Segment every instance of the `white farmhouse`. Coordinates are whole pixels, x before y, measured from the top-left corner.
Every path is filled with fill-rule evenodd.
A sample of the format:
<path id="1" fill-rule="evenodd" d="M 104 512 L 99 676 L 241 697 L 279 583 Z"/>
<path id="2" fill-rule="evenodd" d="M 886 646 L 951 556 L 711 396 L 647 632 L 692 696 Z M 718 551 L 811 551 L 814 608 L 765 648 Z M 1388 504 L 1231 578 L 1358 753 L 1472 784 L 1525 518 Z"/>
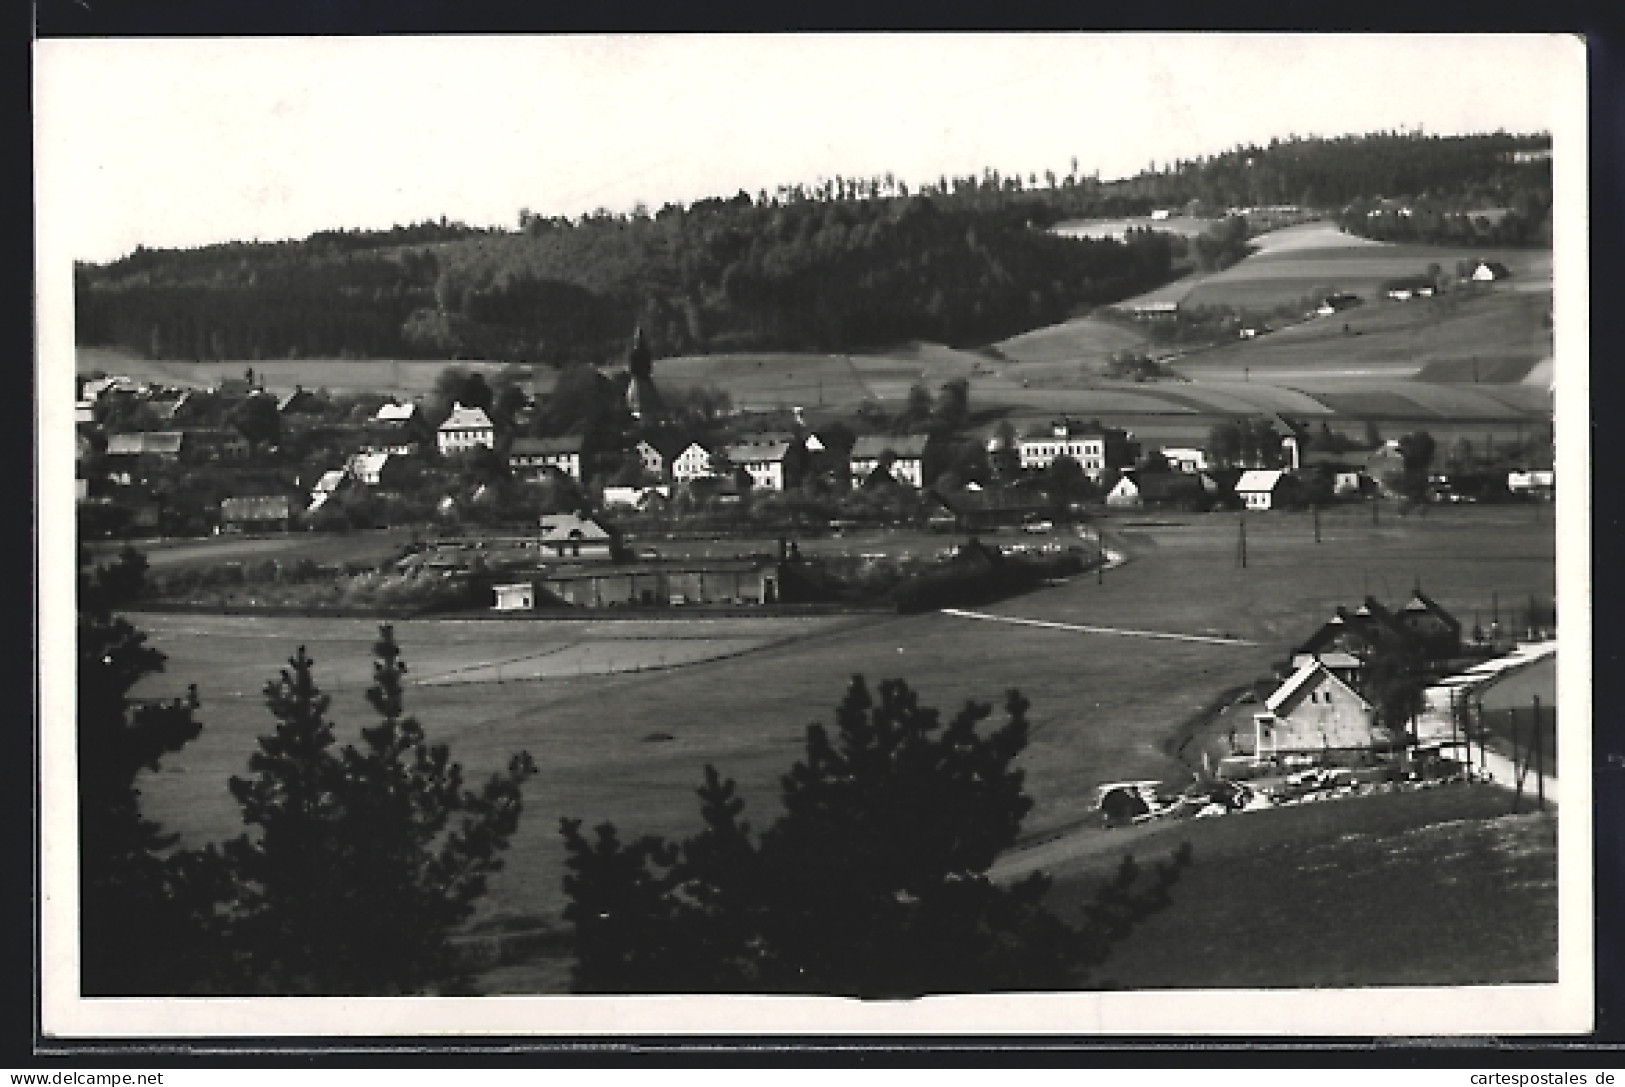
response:
<path id="1" fill-rule="evenodd" d="M 495 448 L 495 428 L 485 411 L 477 407 L 466 407 L 456 402 L 452 412 L 438 429 L 437 436 L 439 451 L 443 454 L 463 452 L 478 446 Z"/>

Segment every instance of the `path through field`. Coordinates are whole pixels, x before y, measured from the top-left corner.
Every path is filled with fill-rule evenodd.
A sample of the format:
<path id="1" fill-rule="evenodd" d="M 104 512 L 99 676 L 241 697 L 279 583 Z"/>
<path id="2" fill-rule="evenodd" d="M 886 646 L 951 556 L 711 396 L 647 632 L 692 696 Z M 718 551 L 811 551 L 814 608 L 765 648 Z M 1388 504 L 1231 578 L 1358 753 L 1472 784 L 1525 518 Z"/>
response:
<path id="1" fill-rule="evenodd" d="M 1105 634 L 1152 639 L 1246 646 L 1255 646 L 1259 643 L 1241 639 L 1132 629 L 1063 623 L 998 615 L 944 607 L 943 614 L 965 618 L 1085 633 Z"/>

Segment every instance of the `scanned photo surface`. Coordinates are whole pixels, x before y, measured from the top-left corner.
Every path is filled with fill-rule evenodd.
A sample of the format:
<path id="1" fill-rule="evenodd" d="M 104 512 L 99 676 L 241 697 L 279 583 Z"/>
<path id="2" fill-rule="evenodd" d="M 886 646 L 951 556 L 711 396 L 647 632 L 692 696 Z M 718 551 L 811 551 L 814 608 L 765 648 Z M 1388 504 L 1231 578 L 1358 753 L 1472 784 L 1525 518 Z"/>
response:
<path id="1" fill-rule="evenodd" d="M 1040 34 L 48 40 L 36 44 L 40 479 L 42 696 L 42 998 L 46 1031 L 64 1037 L 677 1033 L 1496 1034 L 1585 1032 L 1592 1018 L 1584 44 L 1561 36 Z"/>

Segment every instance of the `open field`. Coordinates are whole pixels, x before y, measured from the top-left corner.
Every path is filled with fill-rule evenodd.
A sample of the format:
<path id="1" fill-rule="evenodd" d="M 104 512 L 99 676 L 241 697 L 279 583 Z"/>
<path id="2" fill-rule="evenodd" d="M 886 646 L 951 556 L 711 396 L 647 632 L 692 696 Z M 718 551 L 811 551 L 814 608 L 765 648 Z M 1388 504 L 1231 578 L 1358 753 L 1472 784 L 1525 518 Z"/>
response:
<path id="1" fill-rule="evenodd" d="M 1552 330 L 1543 325 L 1550 297 L 1492 289 L 1484 292 L 1458 293 L 1403 303 L 1387 301 L 1371 302 L 1334 315 L 1294 324 L 1254 340 L 1189 353 L 1172 364 L 1177 371 L 1194 379 L 1221 378 L 1234 381 L 1245 374 L 1252 380 L 1291 385 L 1311 391 L 1326 381 L 1353 379 L 1387 384 L 1413 377 L 1436 363 L 1449 369 L 1430 371 L 1429 379 L 1472 384 L 1474 359 L 1479 361 L 1479 381 L 1488 384 L 1504 373 L 1504 380 L 1517 382 L 1538 360 L 1552 356 Z"/>
<path id="2" fill-rule="evenodd" d="M 1325 290 L 1357 294 L 1370 303 L 1384 281 L 1398 277 L 1424 274 L 1432 263 L 1451 273 L 1459 260 L 1488 259 L 1503 262 L 1513 271 L 1512 283 L 1529 282 L 1551 286 L 1551 253 L 1544 250 L 1498 249 L 1413 245 L 1385 245 L 1320 249 L 1290 248 L 1259 253 L 1199 281 L 1182 300 L 1186 306 L 1226 305 L 1244 309 L 1269 309 L 1296 301 L 1312 293 Z"/>
<path id="3" fill-rule="evenodd" d="M 929 704 L 950 713 L 967 699 L 997 702 L 1011 686 L 1031 698 L 1032 744 L 1022 760 L 1036 805 L 1026 828 L 1035 835 L 1071 827 L 1086 819 L 1096 783 L 1126 777 L 1177 777 L 1182 771 L 1164 741 L 1219 692 L 1263 674 L 1333 608 L 1370 592 L 1394 602 L 1417 576 L 1432 596 L 1468 620 L 1497 590 L 1503 600 L 1553 592 L 1554 534 L 1519 508 L 1456 508 L 1372 525 L 1364 511 L 1323 515 L 1323 544 L 1316 546 L 1307 515 L 1254 515 L 1248 520 L 1249 567 L 1234 566 L 1235 516 L 1172 517 L 1164 528 L 1131 517 L 1106 523 L 1133 558 L 1098 585 L 1086 578 L 987 608 L 994 613 L 1066 623 L 1244 638 L 1257 646 L 1165 642 L 972 621 L 942 614 L 811 620 L 737 619 L 718 625 L 661 622 L 657 639 L 747 640 L 765 623 L 759 649 L 663 670 L 506 681 L 415 685 L 407 691 L 407 706 L 476 778 L 499 768 L 513 751 L 529 749 L 542 769 L 526 790 L 527 815 L 480 918 L 555 924 L 562 904 L 559 816 L 615 821 L 625 833 L 689 834 L 698 821 L 694 791 L 708 762 L 738 780 L 756 827 L 772 820 L 777 779 L 799 755 L 805 724 L 828 719 L 851 675 L 906 678 Z M 168 674 L 145 681 L 139 695 L 164 695 L 200 683 L 204 734 L 143 783 L 148 813 L 196 842 L 230 836 L 241 826 L 224 779 L 244 771 L 254 737 L 271 727 L 259 690 L 298 644 L 309 645 L 342 735 L 351 740 L 371 716 L 364 701 L 371 623 L 353 620 L 273 620 L 144 614 L 136 621 L 169 656 Z M 560 644 L 615 644 L 617 656 L 652 625 L 567 621 L 423 621 L 397 623 L 397 636 L 414 676 L 429 678 L 486 661 L 541 654 Z M 539 962 L 502 982 L 523 989 L 558 985 L 557 965 Z"/>
<path id="4" fill-rule="evenodd" d="M 232 536 L 164 541 L 139 541 L 135 544 L 153 568 L 237 562 L 247 563 L 271 558 L 286 562 L 308 559 L 319 564 L 358 562 L 372 564 L 398 555 L 414 536 L 412 529 L 387 529 L 338 534 L 293 532 L 250 537 Z M 88 551 L 99 561 L 111 561 L 128 544 L 124 541 L 95 541 L 87 543 Z"/>
<path id="5" fill-rule="evenodd" d="M 1557 869 L 1555 816 L 1510 815 L 1511 794 L 1499 788 L 1453 785 L 1425 791 L 1360 797 L 1156 827 L 1059 873 L 1049 901 L 1064 915 L 1084 904 L 1124 852 L 1145 863 L 1164 857 L 1182 840 L 1193 843 L 1193 863 L 1172 892 L 1172 904 L 1134 932 L 1101 969 L 1098 980 L 1110 988 L 1292 988 L 1554 982 L 1557 978 Z"/>
<path id="6" fill-rule="evenodd" d="M 1315 221 L 1282 228 L 1259 235 L 1249 241 L 1261 255 L 1314 250 L 1319 251 L 1387 246 L 1388 243 L 1349 234 L 1343 231 L 1333 221 Z"/>
<path id="7" fill-rule="evenodd" d="M 1020 376 L 1030 376 L 1033 364 L 1067 363 L 1075 369 L 1077 364 L 1100 365 L 1111 355 L 1122 350 L 1141 350 L 1147 339 L 1135 329 L 1094 317 L 1081 317 L 1011 337 L 994 345 L 1000 355 L 1014 365 L 1008 368 Z"/>

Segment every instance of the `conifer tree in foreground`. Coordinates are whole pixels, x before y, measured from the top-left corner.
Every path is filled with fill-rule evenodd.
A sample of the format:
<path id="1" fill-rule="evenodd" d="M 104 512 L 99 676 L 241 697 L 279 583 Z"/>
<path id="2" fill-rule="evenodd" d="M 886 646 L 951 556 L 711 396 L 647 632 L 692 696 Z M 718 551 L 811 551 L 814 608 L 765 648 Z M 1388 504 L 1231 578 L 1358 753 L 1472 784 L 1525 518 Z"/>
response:
<path id="1" fill-rule="evenodd" d="M 87 996 L 161 995 L 193 991 L 208 959 L 209 909 L 208 872 L 195 855 L 173 849 L 178 839 L 141 814 L 137 778 L 200 734 L 195 695 L 166 702 L 133 702 L 128 693 L 142 678 L 163 671 L 165 654 L 145 644 L 145 635 L 113 611 L 139 594 L 146 565 L 141 554 L 126 548 L 115 565 L 92 568 L 81 552 L 78 583 L 77 676 L 77 736 L 81 990 Z"/>
<path id="2" fill-rule="evenodd" d="M 992 707 L 971 702 L 944 727 L 901 680 L 882 682 L 877 703 L 857 676 L 837 712 L 835 736 L 816 723 L 808 728 L 805 755 L 782 780 L 783 815 L 761 835 L 753 837 L 734 785 L 706 766 L 699 833 L 678 844 L 653 836 L 624 841 L 611 823 L 586 836 L 578 820 L 565 819 L 567 919 L 574 924 L 576 990 L 584 992 L 796 992 L 895 998 L 934 993 L 1076 988 L 1138 920 L 1163 905 L 1190 851 L 1183 847 L 1143 890 L 1131 858 L 1073 927 L 1051 913 L 1044 904 L 1050 881 L 1040 873 L 1003 887 L 987 874 L 998 855 L 1014 843 L 1032 803 L 1012 762 L 1028 743 L 1027 701 L 1013 690 L 1006 699 L 1007 724 L 984 736 L 976 730 Z"/>
<path id="3" fill-rule="evenodd" d="M 452 762 L 446 745 L 429 745 L 417 720 L 403 714 L 402 679 L 407 670 L 388 624 L 375 645 L 375 677 L 367 698 L 383 721 L 362 731 L 363 745 L 337 750 L 328 702 L 314 680 L 314 662 L 301 646 L 279 678 L 266 684 L 266 702 L 279 724 L 249 759 L 250 778 L 231 778 L 230 786 L 252 831 L 226 844 L 224 856 L 234 887 L 230 934 L 242 987 L 254 992 L 338 995 L 389 995 L 447 991 L 462 980 L 450 939 L 456 927 L 470 916 L 519 823 L 522 783 L 537 770 L 528 753 L 519 753 L 478 791 L 465 787 L 460 765 Z"/>

